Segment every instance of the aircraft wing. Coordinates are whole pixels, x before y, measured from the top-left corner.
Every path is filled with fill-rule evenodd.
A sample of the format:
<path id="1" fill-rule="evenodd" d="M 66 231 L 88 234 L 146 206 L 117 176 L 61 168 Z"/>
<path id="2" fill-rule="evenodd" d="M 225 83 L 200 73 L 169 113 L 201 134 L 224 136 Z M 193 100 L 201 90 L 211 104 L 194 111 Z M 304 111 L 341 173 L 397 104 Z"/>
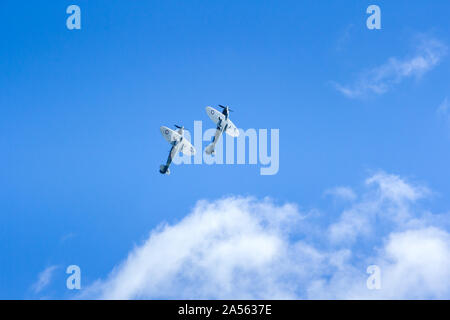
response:
<path id="1" fill-rule="evenodd" d="M 181 143 L 182 143 L 181 148 L 180 146 L 180 151 L 184 154 L 188 156 L 190 156 L 195 155 L 196 151 L 195 149 L 188 140 L 184 139 L 183 139 Z"/>
<path id="2" fill-rule="evenodd" d="M 181 135 L 176 132 L 168 127 L 162 126 L 160 129 L 161 133 L 166 140 L 170 143 L 171 143 L 180 139 L 181 137 Z"/>
<path id="3" fill-rule="evenodd" d="M 227 128 L 225 132 L 229 135 L 233 137 L 238 137 L 239 135 L 239 131 L 235 125 L 234 125 L 230 119 L 228 119 L 228 124 Z"/>
<path id="4" fill-rule="evenodd" d="M 225 116 L 219 111 L 215 109 L 210 107 L 206 107 L 206 111 L 210 119 L 217 125 L 218 123 L 221 119 L 224 120 L 225 118 Z"/>

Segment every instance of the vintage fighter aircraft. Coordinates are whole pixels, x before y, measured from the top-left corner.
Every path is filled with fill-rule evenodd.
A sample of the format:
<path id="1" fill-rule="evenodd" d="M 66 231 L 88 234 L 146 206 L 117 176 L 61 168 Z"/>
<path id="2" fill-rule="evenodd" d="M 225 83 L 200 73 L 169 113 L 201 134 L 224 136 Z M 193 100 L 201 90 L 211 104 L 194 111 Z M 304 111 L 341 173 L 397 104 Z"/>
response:
<path id="1" fill-rule="evenodd" d="M 160 127 L 160 131 L 163 136 L 172 146 L 167 160 L 166 165 L 160 165 L 160 174 L 170 174 L 169 167 L 174 157 L 180 152 L 188 156 L 195 155 L 196 151 L 189 141 L 184 137 L 184 127 L 182 127 L 175 125 L 176 128 L 178 128 L 178 132 L 175 131 L 164 126 Z"/>
<path id="2" fill-rule="evenodd" d="M 233 111 L 227 106 L 218 105 L 224 110 L 222 112 L 210 107 L 206 107 L 206 111 L 211 120 L 217 125 L 217 129 L 215 135 L 212 140 L 212 143 L 204 150 L 208 154 L 215 154 L 215 146 L 223 132 L 224 132 L 233 137 L 239 137 L 239 131 L 229 118 L 229 112 Z"/>

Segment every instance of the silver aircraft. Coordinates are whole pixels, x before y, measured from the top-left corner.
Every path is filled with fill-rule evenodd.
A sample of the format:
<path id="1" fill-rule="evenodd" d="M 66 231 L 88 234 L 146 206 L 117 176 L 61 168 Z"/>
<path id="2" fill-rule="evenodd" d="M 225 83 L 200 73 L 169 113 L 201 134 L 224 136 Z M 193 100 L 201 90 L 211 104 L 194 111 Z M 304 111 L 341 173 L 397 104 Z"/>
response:
<path id="1" fill-rule="evenodd" d="M 160 166 L 160 174 L 170 174 L 169 167 L 174 157 L 180 152 L 188 156 L 195 155 L 196 151 L 189 141 L 184 137 L 184 128 L 176 125 L 174 126 L 179 130 L 175 131 L 164 126 L 160 127 L 160 131 L 163 136 L 172 146 L 166 164 Z"/>
<path id="2" fill-rule="evenodd" d="M 216 124 L 217 128 L 215 135 L 212 140 L 211 144 L 206 147 L 205 152 L 208 154 L 215 154 L 215 146 L 219 140 L 223 132 L 233 137 L 239 137 L 239 131 L 229 118 L 229 113 L 233 111 L 227 106 L 218 105 L 224 110 L 222 112 L 210 107 L 206 107 L 206 111 L 211 120 Z"/>

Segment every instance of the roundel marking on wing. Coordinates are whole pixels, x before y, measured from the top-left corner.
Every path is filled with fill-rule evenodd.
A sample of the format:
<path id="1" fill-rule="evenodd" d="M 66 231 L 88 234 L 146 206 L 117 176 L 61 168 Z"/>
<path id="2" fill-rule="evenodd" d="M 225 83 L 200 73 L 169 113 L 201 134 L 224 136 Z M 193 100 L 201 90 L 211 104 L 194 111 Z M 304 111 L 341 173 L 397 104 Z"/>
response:
<path id="1" fill-rule="evenodd" d="M 169 134 L 169 130 L 166 129 L 165 132 L 166 136 L 167 135 Z"/>
<path id="2" fill-rule="evenodd" d="M 211 110 L 211 114 L 214 114 L 214 110 Z"/>

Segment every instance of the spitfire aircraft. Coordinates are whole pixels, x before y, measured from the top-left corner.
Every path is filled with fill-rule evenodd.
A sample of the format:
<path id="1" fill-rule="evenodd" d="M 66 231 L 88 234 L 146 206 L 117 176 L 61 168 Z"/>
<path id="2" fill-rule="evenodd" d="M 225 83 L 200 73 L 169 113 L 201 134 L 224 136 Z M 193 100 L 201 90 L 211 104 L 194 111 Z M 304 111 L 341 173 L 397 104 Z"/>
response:
<path id="1" fill-rule="evenodd" d="M 160 131 L 163 136 L 172 146 L 166 164 L 160 166 L 160 174 L 170 174 L 169 167 L 174 157 L 180 152 L 188 156 L 195 155 L 196 151 L 189 141 L 184 137 L 184 128 L 176 125 L 174 126 L 179 130 L 175 131 L 164 126 L 160 127 Z"/>
<path id="2" fill-rule="evenodd" d="M 215 135 L 212 140 L 212 143 L 204 150 L 208 154 L 215 154 L 215 146 L 223 132 L 224 132 L 233 137 L 239 137 L 239 131 L 229 118 L 229 113 L 233 111 L 227 106 L 218 105 L 224 110 L 222 112 L 210 107 L 206 107 L 206 111 L 211 120 L 216 124 L 217 128 Z"/>

